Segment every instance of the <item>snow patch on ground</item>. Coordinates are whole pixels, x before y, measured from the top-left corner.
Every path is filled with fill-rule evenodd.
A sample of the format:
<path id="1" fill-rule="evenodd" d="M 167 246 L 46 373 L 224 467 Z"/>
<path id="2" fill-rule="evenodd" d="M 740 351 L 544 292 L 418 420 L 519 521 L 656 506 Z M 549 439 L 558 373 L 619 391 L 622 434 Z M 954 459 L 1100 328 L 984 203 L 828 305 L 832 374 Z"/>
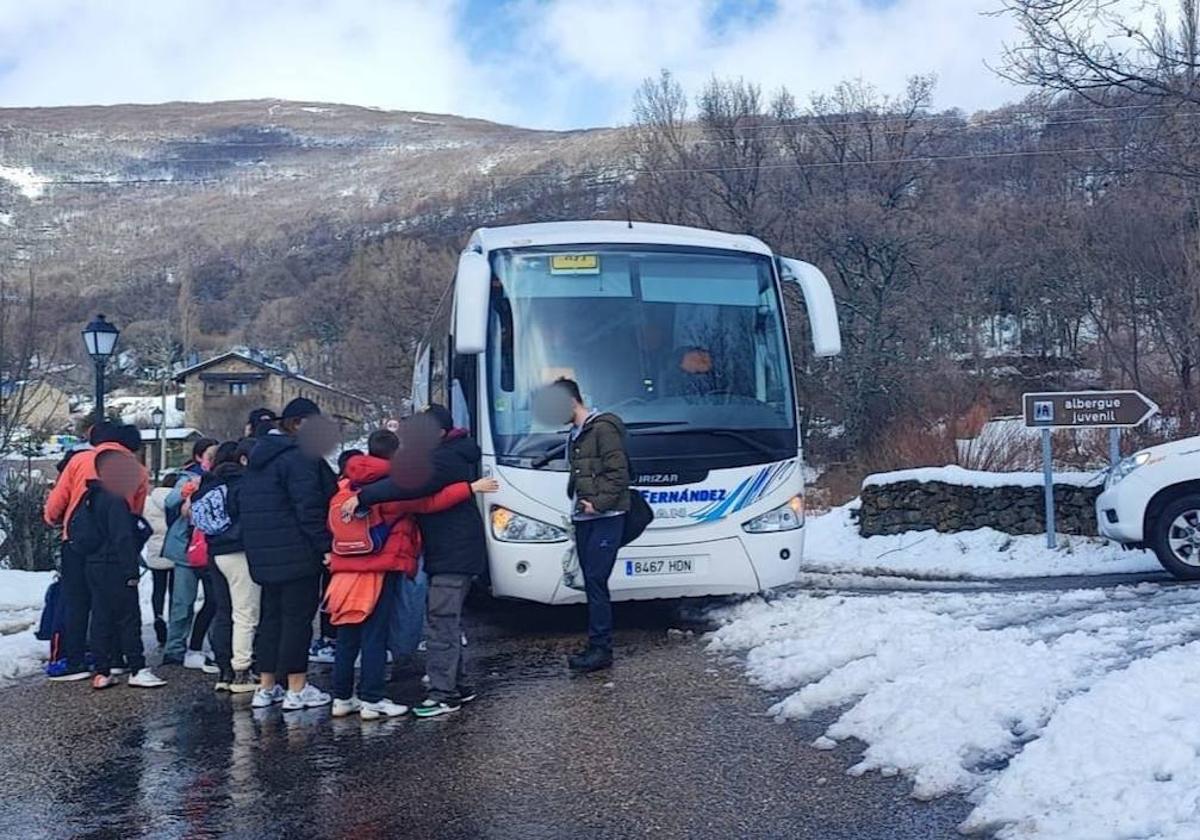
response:
<path id="1" fill-rule="evenodd" d="M 55 572 L 27 572 L 0 568 L 0 688 L 13 680 L 41 672 L 49 655 L 49 643 L 37 639 L 35 635 L 40 619 L 46 591 L 55 577 Z M 143 628 L 143 643 L 148 655 L 158 648 L 153 630 L 151 601 L 152 579 L 148 571 L 143 571 L 139 583 L 139 596 Z"/>
<path id="2" fill-rule="evenodd" d="M 915 531 L 897 535 L 862 537 L 852 517 L 857 501 L 806 520 L 803 572 L 906 575 L 921 578 L 988 579 L 1142 572 L 1162 570 L 1151 551 L 1124 551 L 1119 545 L 1095 538 L 1059 534 L 1058 549 L 1046 549 L 1044 535 L 1011 535 L 988 528 L 950 534 L 933 531 Z"/>
<path id="3" fill-rule="evenodd" d="M 1042 472 L 1002 472 L 971 470 L 956 466 L 944 466 L 902 470 L 868 475 L 863 481 L 863 487 L 884 485 L 910 481 L 921 483 L 937 482 L 960 486 L 992 488 L 1009 487 L 1041 487 L 1045 481 Z M 1103 481 L 1105 472 L 1064 472 L 1054 472 L 1054 483 L 1077 486 L 1093 486 Z"/>
<path id="4" fill-rule="evenodd" d="M 53 572 L 29 572 L 0 569 L 0 685 L 15 678 L 37 672 L 42 666 L 48 651 L 48 644 L 37 640 L 34 635 L 40 617 L 45 591 L 54 577 Z"/>
<path id="5" fill-rule="evenodd" d="M 924 799 L 958 792 L 978 804 L 964 828 L 999 832 L 1003 838 L 1200 837 L 1200 720 L 1194 713 L 1200 698 L 1200 589 L 1146 584 L 1103 589 L 1004 592 L 798 593 L 770 601 L 752 600 L 714 613 L 723 625 L 709 637 L 709 649 L 721 653 L 744 651 L 749 678 L 762 688 L 783 694 L 770 711 L 780 719 L 805 718 L 824 710 L 842 710 L 815 745 L 817 749 L 853 737 L 866 745 L 851 774 L 900 771 L 913 781 L 913 796 Z"/>
<path id="6" fill-rule="evenodd" d="M 30 168 L 24 167 L 20 168 L 0 165 L 0 180 L 5 180 L 13 184 L 24 197 L 31 200 L 39 198 L 44 191 L 43 179 Z"/>

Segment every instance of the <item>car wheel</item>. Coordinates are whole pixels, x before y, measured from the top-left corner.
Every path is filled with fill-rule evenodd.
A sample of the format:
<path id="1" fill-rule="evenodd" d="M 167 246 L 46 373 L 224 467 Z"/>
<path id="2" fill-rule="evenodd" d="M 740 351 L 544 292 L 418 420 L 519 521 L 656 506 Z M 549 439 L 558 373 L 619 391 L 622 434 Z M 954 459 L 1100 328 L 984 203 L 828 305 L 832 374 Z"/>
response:
<path id="1" fill-rule="evenodd" d="M 1169 502 L 1151 525 L 1150 544 L 1164 568 L 1179 579 L 1200 579 L 1200 494 L 1189 494 Z"/>

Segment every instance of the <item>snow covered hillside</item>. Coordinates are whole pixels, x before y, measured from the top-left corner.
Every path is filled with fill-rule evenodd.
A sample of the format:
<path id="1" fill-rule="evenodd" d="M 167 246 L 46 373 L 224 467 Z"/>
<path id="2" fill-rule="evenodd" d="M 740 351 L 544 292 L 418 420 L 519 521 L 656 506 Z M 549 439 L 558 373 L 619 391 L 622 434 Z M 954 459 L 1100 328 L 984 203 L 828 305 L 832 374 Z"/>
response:
<path id="1" fill-rule="evenodd" d="M 712 652 L 743 653 L 749 679 L 780 698 L 769 710 L 780 719 L 804 718 L 824 709 L 840 712 L 814 748 L 831 749 L 837 741 L 853 738 L 865 744 L 860 761 L 848 772 L 903 773 L 913 781 L 913 796 L 925 799 L 952 793 L 967 794 L 976 807 L 962 828 L 1006 838 L 1200 838 L 1200 723 L 1195 714 L 1200 695 L 1200 589 L 1177 585 L 1144 584 L 1109 588 L 1011 592 L 797 593 L 772 601 L 753 600 L 716 613 L 723 626 L 709 637 Z"/>
<path id="2" fill-rule="evenodd" d="M 989 579 L 1160 571 L 1161 567 L 1150 551 L 1125 551 L 1119 546 L 1097 538 L 1060 535 L 1058 550 L 1047 550 L 1043 536 L 1015 536 L 986 528 L 954 534 L 920 531 L 888 536 L 861 537 L 851 516 L 857 501 L 807 520 L 803 571 L 811 573 L 853 573 L 899 575 L 918 578 Z"/>

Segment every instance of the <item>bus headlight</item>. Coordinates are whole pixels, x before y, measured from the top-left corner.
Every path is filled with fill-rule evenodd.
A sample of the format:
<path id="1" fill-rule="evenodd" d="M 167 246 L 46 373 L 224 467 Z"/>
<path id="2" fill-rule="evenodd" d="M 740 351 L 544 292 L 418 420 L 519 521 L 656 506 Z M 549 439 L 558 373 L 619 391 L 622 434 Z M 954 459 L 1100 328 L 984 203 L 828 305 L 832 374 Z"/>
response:
<path id="1" fill-rule="evenodd" d="M 802 496 L 796 495 L 780 506 L 760 515 L 743 524 L 743 530 L 749 533 L 761 533 L 791 531 L 801 528 L 804 523 L 804 501 Z"/>
<path id="2" fill-rule="evenodd" d="M 492 532 L 495 539 L 507 542 L 542 543 L 566 541 L 568 535 L 566 530 L 560 527 L 521 515 L 504 507 L 496 505 L 491 508 L 490 516 Z"/>

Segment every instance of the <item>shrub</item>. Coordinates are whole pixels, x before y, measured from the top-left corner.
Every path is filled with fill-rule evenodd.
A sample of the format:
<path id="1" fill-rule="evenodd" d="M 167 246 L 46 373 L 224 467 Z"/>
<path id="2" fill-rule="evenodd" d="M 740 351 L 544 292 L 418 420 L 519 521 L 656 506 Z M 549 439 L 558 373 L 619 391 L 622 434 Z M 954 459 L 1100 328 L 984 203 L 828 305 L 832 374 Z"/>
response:
<path id="1" fill-rule="evenodd" d="M 29 571 L 46 571 L 55 569 L 59 550 L 59 531 L 46 526 L 42 518 L 42 511 L 46 488 L 44 483 L 29 472 L 9 472 L 0 482 L 0 529 L 3 533 L 0 545 L 0 567 Z"/>

